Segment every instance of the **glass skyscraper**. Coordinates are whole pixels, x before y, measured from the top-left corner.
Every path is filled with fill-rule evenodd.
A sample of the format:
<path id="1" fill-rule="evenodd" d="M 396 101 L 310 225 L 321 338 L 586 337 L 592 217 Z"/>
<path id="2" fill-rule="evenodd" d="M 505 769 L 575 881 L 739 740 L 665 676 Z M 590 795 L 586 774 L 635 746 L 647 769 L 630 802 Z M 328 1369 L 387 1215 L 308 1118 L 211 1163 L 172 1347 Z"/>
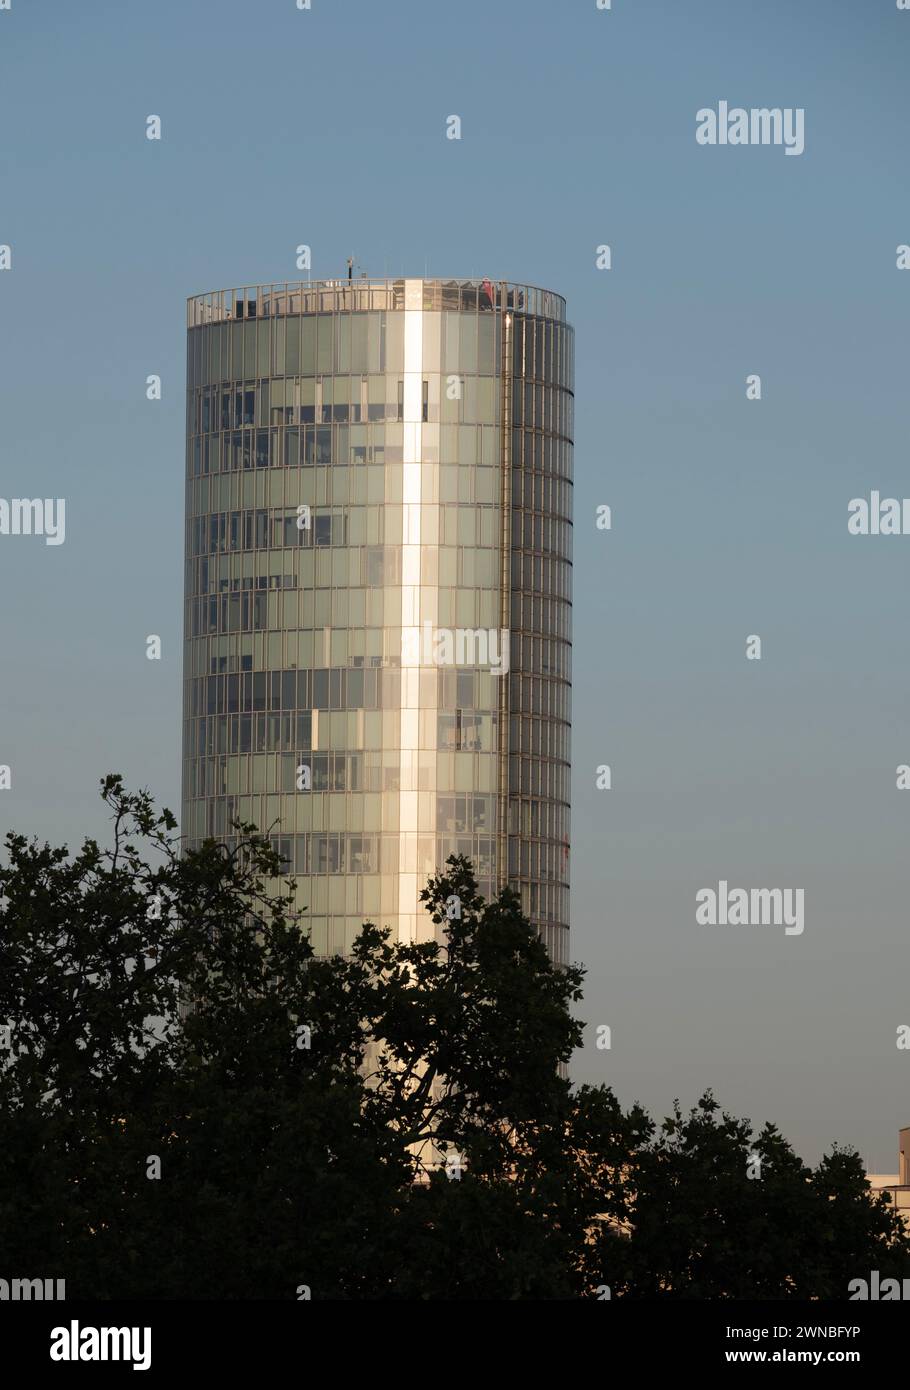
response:
<path id="1" fill-rule="evenodd" d="M 296 882 L 297 902 L 318 953 L 345 952 L 365 919 L 391 926 L 400 940 L 422 939 L 435 929 L 417 898 L 427 879 L 452 852 L 468 855 L 485 894 L 511 882 L 556 961 L 568 959 L 572 534 L 573 338 L 561 296 L 529 286 L 489 280 L 357 279 L 258 286 L 199 295 L 188 301 L 183 830 L 190 845 L 209 835 L 229 841 L 235 818 L 267 828 Z"/>

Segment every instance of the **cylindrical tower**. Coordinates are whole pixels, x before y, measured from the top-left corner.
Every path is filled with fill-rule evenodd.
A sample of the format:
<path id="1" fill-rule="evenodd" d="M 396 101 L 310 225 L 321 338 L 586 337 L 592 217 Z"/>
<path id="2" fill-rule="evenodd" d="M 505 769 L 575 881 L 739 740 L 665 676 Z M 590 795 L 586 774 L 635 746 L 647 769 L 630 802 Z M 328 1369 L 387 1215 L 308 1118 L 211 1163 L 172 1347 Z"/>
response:
<path id="1" fill-rule="evenodd" d="M 422 939 L 434 930 L 417 894 L 451 852 L 469 856 L 484 893 L 511 882 L 556 961 L 568 959 L 573 337 L 561 296 L 508 282 L 406 279 L 305 282 L 229 290 L 192 297 L 188 303 L 187 506 L 185 588 L 183 831 L 190 845 L 208 836 L 230 840 L 232 820 L 251 821 L 270 833 L 295 879 L 298 902 L 318 953 L 346 952 L 364 919 L 393 927 L 400 940 Z"/>

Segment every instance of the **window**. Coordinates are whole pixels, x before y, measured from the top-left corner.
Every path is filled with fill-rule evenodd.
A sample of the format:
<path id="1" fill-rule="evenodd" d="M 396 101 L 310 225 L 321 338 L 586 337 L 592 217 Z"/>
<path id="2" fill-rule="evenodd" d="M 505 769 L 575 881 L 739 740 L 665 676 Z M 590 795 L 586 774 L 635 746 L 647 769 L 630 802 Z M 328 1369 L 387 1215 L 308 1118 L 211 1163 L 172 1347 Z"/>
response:
<path id="1" fill-rule="evenodd" d="M 332 445 L 332 433 L 331 428 L 316 428 L 315 433 L 315 461 L 317 466 L 327 466 L 331 464 Z"/>

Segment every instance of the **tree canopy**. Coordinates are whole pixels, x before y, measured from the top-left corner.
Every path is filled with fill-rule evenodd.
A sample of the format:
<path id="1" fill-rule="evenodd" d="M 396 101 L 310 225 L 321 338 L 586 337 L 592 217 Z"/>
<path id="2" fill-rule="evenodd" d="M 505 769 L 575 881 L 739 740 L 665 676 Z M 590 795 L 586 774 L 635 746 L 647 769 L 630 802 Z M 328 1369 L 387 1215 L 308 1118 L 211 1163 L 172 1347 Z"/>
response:
<path id="1" fill-rule="evenodd" d="M 395 942 L 387 929 L 366 923 L 348 956 L 316 957 L 267 837 L 250 825 L 237 826 L 232 839 L 184 851 L 173 816 L 111 774 L 101 784 L 114 821 L 109 849 L 88 838 L 76 854 L 9 833 L 0 884 L 0 1244 L 8 1270 L 66 1280 L 69 1298 L 383 1299 L 567 1299 L 581 1297 L 844 1298 L 849 1280 L 877 1268 L 883 1277 L 910 1275 L 910 1242 L 896 1212 L 868 1190 L 857 1154 L 835 1148 L 813 1171 L 774 1128 L 727 1116 L 708 1092 L 692 1110 L 655 1123 L 638 1104 L 625 1110 L 607 1086 L 572 1086 L 565 1073 L 583 1032 L 573 1011 L 582 998 L 583 970 L 554 966 L 510 888 L 484 902 L 467 859 L 452 857 L 421 894 L 436 936 L 420 943 Z"/>

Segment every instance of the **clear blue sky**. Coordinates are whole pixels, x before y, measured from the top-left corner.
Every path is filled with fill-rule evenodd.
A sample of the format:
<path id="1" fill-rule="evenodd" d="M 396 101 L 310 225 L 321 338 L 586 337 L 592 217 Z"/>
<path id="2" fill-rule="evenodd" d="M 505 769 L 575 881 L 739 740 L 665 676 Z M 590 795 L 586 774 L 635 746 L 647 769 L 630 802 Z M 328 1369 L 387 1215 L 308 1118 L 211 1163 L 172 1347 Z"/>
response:
<path id="1" fill-rule="evenodd" d="M 371 274 L 490 275 L 547 286 L 566 295 L 577 336 L 573 957 L 588 964 L 588 1042 L 574 1070 L 664 1114 L 676 1094 L 688 1105 L 709 1084 L 733 1111 L 775 1121 L 810 1159 L 834 1139 L 856 1144 L 874 1168 L 894 1170 L 898 1126 L 910 1123 L 909 1054 L 895 1049 L 896 1027 L 910 1021 L 907 928 L 910 796 L 895 790 L 895 766 L 909 761 L 907 580 L 910 539 L 848 538 L 847 501 L 872 489 L 908 495 L 906 353 L 910 275 L 895 270 L 895 246 L 910 241 L 910 186 L 907 175 L 910 18 L 890 0 L 615 0 L 609 13 L 589 1 L 317 0 L 303 13 L 292 0 L 14 3 L 0 18 L 0 242 L 13 245 L 13 271 L 0 274 L 0 494 L 67 498 L 66 544 L 2 539 L 2 761 L 13 764 L 14 789 L 0 793 L 4 824 L 57 841 L 104 833 L 96 779 L 113 768 L 179 810 L 179 704 L 182 565 L 184 297 L 216 286 L 295 278 L 294 247 L 312 245 L 315 275 L 341 274 L 348 253 Z M 805 888 L 806 932 L 697 927 L 694 893 L 722 878 L 736 885 Z M 806 152 L 697 146 L 694 113 L 723 99 L 737 105 L 805 108 Z M 145 635 L 163 636 L 164 661 L 145 660 Z M 163 375 L 163 403 L 145 401 L 148 374 Z M 613 532 L 595 530 L 595 506 L 613 506 Z M 612 765 L 613 791 L 594 790 L 596 765 Z M 763 401 L 746 402 L 745 377 L 761 373 Z M 612 1051 L 592 1046 L 597 1022 L 612 1026 Z M 613 247 L 613 271 L 594 269 L 599 243 Z M 745 638 L 762 636 L 762 662 L 745 661 Z M 463 118 L 461 143 L 443 138 L 451 113 Z M 162 118 L 162 142 L 144 139 L 149 113 Z"/>

